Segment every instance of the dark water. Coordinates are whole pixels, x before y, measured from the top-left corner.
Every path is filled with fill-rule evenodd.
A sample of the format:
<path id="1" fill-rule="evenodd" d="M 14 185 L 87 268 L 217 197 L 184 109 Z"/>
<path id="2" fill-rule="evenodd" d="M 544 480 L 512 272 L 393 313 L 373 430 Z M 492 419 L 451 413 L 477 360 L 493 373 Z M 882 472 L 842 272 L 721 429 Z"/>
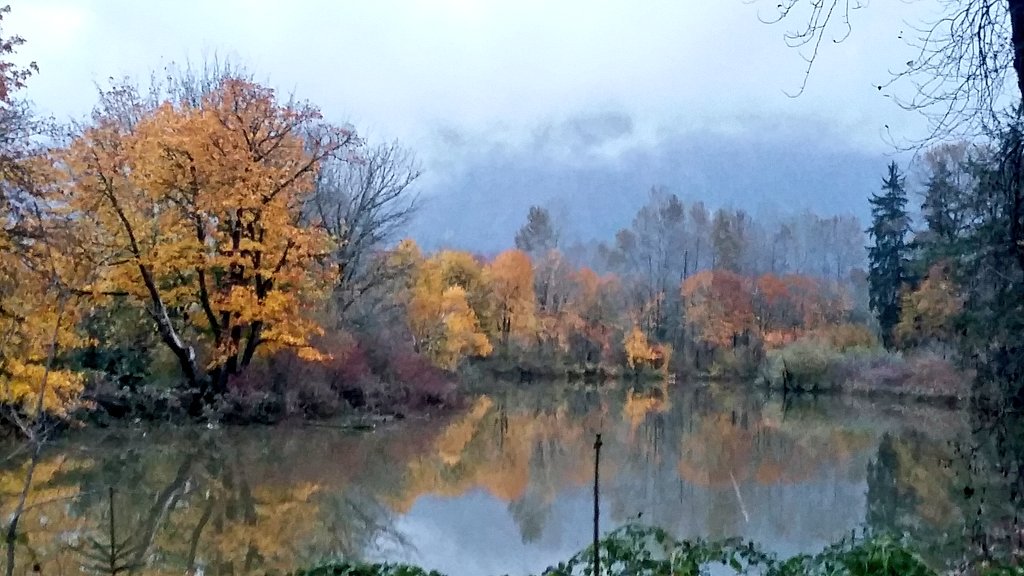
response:
<path id="1" fill-rule="evenodd" d="M 724 386 L 694 388 L 683 383 L 650 389 L 557 385 L 509 386 L 475 400 L 461 413 L 424 420 L 406 420 L 366 434 L 311 426 L 208 429 L 142 428 L 83 432 L 48 448 L 37 465 L 15 549 L 19 575 L 38 562 L 44 574 L 111 573 L 111 565 L 141 572 L 218 574 L 278 571 L 336 556 L 409 561 L 453 575 L 533 574 L 586 546 L 592 529 L 593 434 L 602 432 L 602 526 L 607 529 L 633 521 L 662 525 L 680 536 L 744 536 L 782 554 L 812 551 L 862 528 L 897 530 L 936 544 L 926 551 L 938 563 L 948 543 L 961 541 L 968 512 L 952 449 L 969 430 L 965 413 L 950 408 L 838 397 L 783 399 Z M 0 462 L 0 506 L 5 522 L 25 481 L 28 459 L 17 456 Z"/>

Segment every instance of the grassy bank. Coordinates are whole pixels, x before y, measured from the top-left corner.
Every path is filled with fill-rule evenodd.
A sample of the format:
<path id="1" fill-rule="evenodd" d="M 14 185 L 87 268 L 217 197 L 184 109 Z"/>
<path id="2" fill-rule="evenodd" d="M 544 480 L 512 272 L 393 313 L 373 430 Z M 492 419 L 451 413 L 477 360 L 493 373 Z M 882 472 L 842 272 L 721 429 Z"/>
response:
<path id="1" fill-rule="evenodd" d="M 661 529 L 633 525 L 621 528 L 604 537 L 599 546 L 600 573 L 607 576 L 683 576 L 708 574 L 714 565 L 716 574 L 761 574 L 773 576 L 928 576 L 949 573 L 991 576 L 1024 574 L 1021 568 L 998 567 L 982 563 L 960 566 L 955 569 L 941 569 L 930 566 L 909 546 L 888 536 L 879 536 L 863 539 L 847 539 L 828 547 L 816 554 L 805 554 L 784 558 L 762 550 L 757 544 L 733 539 L 719 541 L 689 540 L 678 541 Z M 329 562 L 295 572 L 294 576 L 442 576 L 437 572 L 407 565 Z M 593 546 L 589 546 L 571 558 L 543 571 L 542 576 L 590 576 L 593 572 Z"/>
<path id="2" fill-rule="evenodd" d="M 879 394 L 921 399 L 948 401 L 962 401 L 968 397 L 973 375 L 955 367 L 951 355 L 932 350 L 918 350 L 906 352 L 891 352 L 877 346 L 843 346 L 822 337 L 804 337 L 776 350 L 769 351 L 760 369 L 759 381 L 772 389 L 801 392 L 839 391 L 865 395 Z"/>

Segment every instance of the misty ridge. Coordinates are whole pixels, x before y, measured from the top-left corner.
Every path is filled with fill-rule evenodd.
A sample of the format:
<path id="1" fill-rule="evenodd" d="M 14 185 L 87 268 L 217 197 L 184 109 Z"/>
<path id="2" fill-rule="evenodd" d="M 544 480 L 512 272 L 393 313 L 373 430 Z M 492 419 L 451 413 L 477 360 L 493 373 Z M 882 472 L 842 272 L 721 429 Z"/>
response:
<path id="1" fill-rule="evenodd" d="M 835 137 L 830 128 L 804 119 L 773 119 L 749 118 L 723 123 L 723 129 L 659 127 L 653 134 L 640 134 L 629 114 L 610 113 L 581 115 L 536 127 L 524 142 L 512 142 L 453 131 L 438 131 L 435 150 L 427 150 L 426 172 L 418 187 L 421 207 L 409 226 L 409 233 L 427 248 L 462 248 L 490 254 L 510 246 L 531 205 L 547 208 L 560 226 L 563 246 L 609 241 L 617 230 L 628 227 L 653 187 L 676 195 L 686 206 L 701 201 L 709 208 L 743 209 L 767 228 L 808 215 L 855 217 L 866 227 L 869 195 L 879 188 L 878 167 L 887 161 L 885 155 L 863 151 Z M 435 155 L 445 159 L 430 162 Z"/>

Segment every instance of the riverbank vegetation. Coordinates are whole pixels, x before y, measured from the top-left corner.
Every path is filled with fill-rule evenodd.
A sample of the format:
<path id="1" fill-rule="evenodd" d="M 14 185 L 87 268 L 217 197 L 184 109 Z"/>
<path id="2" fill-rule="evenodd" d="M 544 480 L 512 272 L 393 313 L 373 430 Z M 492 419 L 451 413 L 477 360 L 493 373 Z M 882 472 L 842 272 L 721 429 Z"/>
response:
<path id="1" fill-rule="evenodd" d="M 755 217 L 744 210 L 683 201 L 666 187 L 654 186 L 628 226 L 606 241 L 578 242 L 563 237 L 558 217 L 542 206 L 532 207 L 508 250 L 486 255 L 452 248 L 427 251 L 401 233 L 419 203 L 416 185 L 421 172 L 412 153 L 398 143 L 368 143 L 353 126 L 332 124 L 314 104 L 282 97 L 236 65 L 212 62 L 198 68 L 174 68 L 147 83 L 116 81 L 100 89 L 91 117 L 66 126 L 37 117 L 18 92 L 37 70 L 5 63 L 1 258 L 8 275 L 0 286 L 0 401 L 4 424 L 22 427 L 31 419 L 134 416 L 272 422 L 293 415 L 323 418 L 354 409 L 401 413 L 458 404 L 458 383 L 466 374 L 517 379 L 707 378 L 754 379 L 788 390 L 881 390 L 896 394 L 961 398 L 976 363 L 991 355 L 979 327 L 1005 324 L 1016 315 L 995 313 L 1019 283 L 992 273 L 1004 255 L 1001 233 L 1013 227 L 1012 214 L 1003 211 L 1000 143 L 1013 145 L 1013 131 L 988 144 L 946 144 L 927 151 L 922 176 L 921 224 L 915 226 L 907 210 L 906 178 L 894 163 L 874 198 L 870 251 L 863 224 L 850 215 Z M 0 56 L 9 58 L 22 39 L 14 37 Z"/>
<path id="2" fill-rule="evenodd" d="M 482 373 L 593 379 L 686 375 L 738 376 L 752 374 L 767 349 L 825 328 L 868 322 L 860 224 L 853 217 L 803 215 L 761 223 L 742 210 L 684 204 L 675 194 L 655 187 L 629 227 L 616 233 L 612 243 L 568 244 L 549 210 L 534 206 L 509 250 L 490 255 L 451 249 L 426 251 L 400 233 L 418 204 L 416 182 L 421 172 L 412 153 L 399 144 L 367 142 L 352 126 L 332 124 L 315 105 L 278 94 L 232 63 L 210 62 L 200 68 L 174 67 L 146 83 L 114 81 L 100 88 L 91 116 L 64 126 L 37 116 L 18 92 L 39 70 L 3 63 L 3 198 L 0 204 L 0 262 L 7 273 L 0 286 L 0 403 L 3 423 L 22 430 L 32 421 L 93 415 L 273 421 L 292 415 L 331 416 L 353 407 L 378 411 L 401 411 L 453 405 L 458 374 L 469 366 Z M 11 35 L 0 56 L 9 59 L 23 40 Z"/>

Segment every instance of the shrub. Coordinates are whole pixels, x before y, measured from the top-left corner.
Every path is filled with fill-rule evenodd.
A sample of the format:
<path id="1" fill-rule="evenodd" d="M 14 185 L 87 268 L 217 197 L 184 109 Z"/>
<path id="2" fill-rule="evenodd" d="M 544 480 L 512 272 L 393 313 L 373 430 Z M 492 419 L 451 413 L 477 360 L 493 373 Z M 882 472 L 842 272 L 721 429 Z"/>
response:
<path id="1" fill-rule="evenodd" d="M 839 340 L 823 338 L 821 334 L 813 337 L 804 337 L 783 348 L 769 352 L 767 361 L 762 369 L 762 379 L 771 387 L 781 387 L 787 383 L 793 390 L 818 390 L 840 387 L 850 392 L 871 393 L 878 392 L 928 398 L 961 399 L 967 397 L 972 376 L 956 368 L 946 357 L 934 352 L 919 351 L 909 356 L 875 347 L 854 346 L 843 349 L 835 342 L 857 342 L 854 332 L 838 332 Z"/>
<path id="2" fill-rule="evenodd" d="M 873 356 L 853 357 L 845 359 L 843 368 L 848 389 L 852 391 L 865 392 L 886 392 L 918 397 L 960 399 L 966 398 L 969 394 L 972 375 L 959 370 L 947 359 L 937 354 L 929 352 L 920 352 L 905 357 L 899 354 L 877 354 Z"/>
<path id="3" fill-rule="evenodd" d="M 768 353 L 764 377 L 772 386 L 786 386 L 801 390 L 813 390 L 830 388 L 835 385 L 833 370 L 843 357 L 838 350 L 829 342 L 819 338 L 802 338 L 785 347 Z"/>
<path id="4" fill-rule="evenodd" d="M 392 377 L 392 381 L 404 391 L 405 401 L 415 407 L 420 407 L 450 403 L 454 385 L 448 374 L 434 365 L 426 358 L 411 351 L 398 351 L 392 357 L 390 364 Z"/>

